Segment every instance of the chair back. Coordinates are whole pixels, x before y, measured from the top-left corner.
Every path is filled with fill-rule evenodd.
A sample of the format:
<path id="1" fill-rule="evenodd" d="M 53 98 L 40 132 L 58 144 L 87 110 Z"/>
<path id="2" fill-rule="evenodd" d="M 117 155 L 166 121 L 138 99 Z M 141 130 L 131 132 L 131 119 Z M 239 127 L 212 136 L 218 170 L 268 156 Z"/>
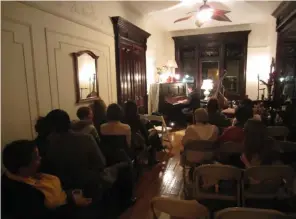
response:
<path id="1" fill-rule="evenodd" d="M 195 197 L 197 200 L 206 199 L 212 199 L 223 200 L 236 201 L 239 206 L 240 202 L 240 185 L 242 174 L 242 170 L 238 168 L 232 166 L 219 164 L 209 164 L 207 165 L 202 165 L 196 168 L 194 172 L 195 190 Z M 213 188 L 215 189 L 208 189 Z"/>
<path id="2" fill-rule="evenodd" d="M 253 167 L 246 169 L 243 175 L 242 188 L 243 200 L 244 204 L 246 199 L 273 199 L 283 194 L 278 194 L 283 188 L 285 195 L 287 190 L 287 194 L 293 190 L 293 186 L 294 170 L 290 166 L 280 165 L 269 165 L 267 166 L 261 166 Z"/>
<path id="3" fill-rule="evenodd" d="M 289 133 L 289 129 L 287 127 L 283 126 L 271 126 L 267 127 L 267 128 L 269 136 L 274 137 L 283 137 L 285 141 Z"/>
<path id="4" fill-rule="evenodd" d="M 243 152 L 243 143 L 230 142 L 226 142 L 226 143 L 221 144 L 218 150 L 217 151 L 217 156 L 219 156 L 219 160 L 222 161 L 228 161 L 231 155 L 238 154 L 242 154 Z"/>
<path id="5" fill-rule="evenodd" d="M 295 142 L 285 141 L 277 141 L 275 142 L 276 146 L 281 150 L 279 151 L 286 152 L 296 152 L 296 144 Z"/>
<path id="6" fill-rule="evenodd" d="M 150 121 L 154 121 L 161 122 L 162 125 L 160 126 L 154 126 L 154 127 L 157 131 L 157 132 L 161 134 L 160 138 L 161 136 L 162 143 L 164 143 L 164 141 L 168 141 L 171 145 L 171 142 L 169 138 L 169 132 L 172 128 L 171 127 L 167 127 L 167 125 L 163 116 L 151 115 L 140 115 L 141 120 L 142 119 L 146 119 Z"/>
<path id="7" fill-rule="evenodd" d="M 211 160 L 213 156 L 213 152 L 214 152 L 216 146 L 215 142 L 211 141 L 203 140 L 199 140 L 195 141 L 191 141 L 184 145 L 184 151 L 182 155 L 182 159 L 184 165 L 192 166 L 196 164 L 197 163 L 201 163 L 206 160 Z"/>
<path id="8" fill-rule="evenodd" d="M 164 197 L 156 197 L 152 199 L 151 203 L 151 207 L 152 217 L 150 218 L 156 219 L 160 218 L 157 215 L 156 211 L 161 212 L 168 214 L 173 217 L 190 218 L 194 218 L 207 217 L 209 214 L 208 209 L 204 206 L 200 204 L 195 200 L 182 200 L 174 198 Z"/>
<path id="9" fill-rule="evenodd" d="M 235 208 L 227 208 L 220 211 L 216 213 L 215 219 L 249 219 L 253 218 L 267 219 L 279 219 L 284 217 L 285 215 L 284 213 L 274 210 L 265 209 L 247 208 L 237 207 L 233 207 Z"/>

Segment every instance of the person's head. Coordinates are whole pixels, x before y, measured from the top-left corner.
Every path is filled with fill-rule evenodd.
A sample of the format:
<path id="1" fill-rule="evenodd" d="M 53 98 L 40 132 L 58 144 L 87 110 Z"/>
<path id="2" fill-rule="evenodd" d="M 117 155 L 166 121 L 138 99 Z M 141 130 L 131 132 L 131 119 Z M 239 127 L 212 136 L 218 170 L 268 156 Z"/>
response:
<path id="1" fill-rule="evenodd" d="M 242 100 L 241 105 L 242 106 L 253 108 L 254 105 L 252 100 L 248 98 L 246 98 Z"/>
<path id="2" fill-rule="evenodd" d="M 94 116 L 94 118 L 98 117 L 99 118 L 105 118 L 106 116 L 106 111 L 107 107 L 105 103 L 102 99 L 97 99 L 99 100 L 95 100 L 90 106 L 91 110 L 92 109 Z"/>
<path id="3" fill-rule="evenodd" d="M 93 113 L 91 108 L 89 107 L 80 107 L 77 111 L 76 116 L 77 114 L 77 117 L 81 120 L 93 120 Z"/>
<path id="4" fill-rule="evenodd" d="M 207 113 L 206 109 L 202 108 L 199 108 L 195 110 L 194 113 L 196 123 L 208 123 L 209 120 L 208 115 L 208 111 Z"/>
<path id="5" fill-rule="evenodd" d="M 261 157 L 265 155 L 263 154 L 270 146 L 266 144 L 268 140 L 268 133 L 267 128 L 261 121 L 252 119 L 249 119 L 246 123 L 244 127 L 244 132 L 245 136 L 244 141 L 245 154 L 249 161 L 250 160 L 251 160 L 253 156 L 253 155 L 257 154 Z"/>
<path id="6" fill-rule="evenodd" d="M 130 121 L 131 121 L 136 118 L 137 118 L 138 114 L 138 107 L 135 101 L 129 100 L 125 102 L 124 107 L 124 114 L 125 120 Z"/>
<path id="7" fill-rule="evenodd" d="M 60 109 L 57 109 L 53 110 L 47 114 L 46 119 L 49 125 L 51 132 L 62 133 L 68 132 L 70 128 L 71 122 L 68 113 Z"/>
<path id="8" fill-rule="evenodd" d="M 37 173 L 38 169 L 39 169 L 41 158 L 38 151 L 37 147 L 34 142 L 35 141 L 23 140 L 19 140 L 11 143 L 7 145 L 6 146 L 3 151 L 2 154 L 3 163 L 5 167 L 10 173 L 14 174 L 29 177 L 27 176 L 32 176 Z"/>
<path id="9" fill-rule="evenodd" d="M 240 126 L 244 126 L 244 125 L 247 121 L 253 117 L 253 112 L 251 108 L 244 106 L 240 106 L 236 108 L 235 113 L 235 117 L 237 121 L 237 124 L 236 125 Z"/>
<path id="10" fill-rule="evenodd" d="M 123 111 L 120 105 L 119 105 L 115 103 L 111 104 L 110 104 L 107 109 L 107 120 L 110 122 L 121 121 L 123 116 Z"/>
<path id="11" fill-rule="evenodd" d="M 36 122 L 35 126 L 35 130 L 37 134 L 38 132 L 38 136 L 48 136 L 46 135 L 50 134 L 50 128 L 48 123 L 45 117 L 39 117 Z"/>
<path id="12" fill-rule="evenodd" d="M 207 104 L 207 109 L 208 113 L 214 113 L 218 111 L 219 109 L 219 104 L 217 98 L 210 98 Z"/>

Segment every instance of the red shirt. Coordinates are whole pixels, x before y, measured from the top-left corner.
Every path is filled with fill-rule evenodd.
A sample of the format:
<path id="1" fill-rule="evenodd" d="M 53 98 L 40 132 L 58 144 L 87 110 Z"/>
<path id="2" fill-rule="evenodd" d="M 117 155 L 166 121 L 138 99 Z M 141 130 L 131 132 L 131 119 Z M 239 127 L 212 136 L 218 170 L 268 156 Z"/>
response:
<path id="1" fill-rule="evenodd" d="M 234 142 L 239 143 L 243 142 L 244 138 L 244 132 L 243 128 L 235 126 L 231 126 L 227 128 L 226 128 L 222 134 L 218 139 L 219 142 L 221 143 L 230 142 Z"/>

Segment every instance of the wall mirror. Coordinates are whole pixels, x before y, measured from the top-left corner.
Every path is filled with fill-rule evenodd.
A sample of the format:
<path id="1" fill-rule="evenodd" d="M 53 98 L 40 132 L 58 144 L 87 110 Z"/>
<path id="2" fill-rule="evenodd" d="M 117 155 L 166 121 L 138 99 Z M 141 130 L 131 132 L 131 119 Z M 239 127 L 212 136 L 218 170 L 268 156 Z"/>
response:
<path id="1" fill-rule="evenodd" d="M 214 83 L 218 80 L 219 80 L 219 62 L 217 61 L 205 61 L 201 62 L 201 63 L 202 81 L 206 79 L 212 79 Z"/>
<path id="2" fill-rule="evenodd" d="M 97 61 L 99 57 L 97 56 L 92 52 L 88 50 L 83 50 L 85 51 L 80 51 L 76 53 L 71 54 L 73 58 L 74 63 L 74 67 L 76 88 L 76 103 L 91 101 L 99 98 L 99 91 L 97 75 Z"/>

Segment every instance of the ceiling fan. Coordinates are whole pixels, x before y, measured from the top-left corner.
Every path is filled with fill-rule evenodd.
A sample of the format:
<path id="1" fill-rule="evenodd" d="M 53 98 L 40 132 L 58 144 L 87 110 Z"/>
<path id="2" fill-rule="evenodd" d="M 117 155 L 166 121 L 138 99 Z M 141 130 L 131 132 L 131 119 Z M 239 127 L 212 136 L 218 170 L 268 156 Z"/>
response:
<path id="1" fill-rule="evenodd" d="M 175 23 L 187 20 L 194 16 L 195 15 L 196 16 L 196 20 L 195 23 L 197 27 L 200 27 L 205 23 L 211 20 L 223 21 L 227 22 L 231 22 L 231 20 L 225 15 L 231 11 L 222 10 L 213 8 L 207 4 L 207 0 L 203 0 L 203 4 L 204 3 L 199 9 L 200 10 L 189 12 L 187 14 L 188 16 L 175 20 L 174 23 Z"/>

